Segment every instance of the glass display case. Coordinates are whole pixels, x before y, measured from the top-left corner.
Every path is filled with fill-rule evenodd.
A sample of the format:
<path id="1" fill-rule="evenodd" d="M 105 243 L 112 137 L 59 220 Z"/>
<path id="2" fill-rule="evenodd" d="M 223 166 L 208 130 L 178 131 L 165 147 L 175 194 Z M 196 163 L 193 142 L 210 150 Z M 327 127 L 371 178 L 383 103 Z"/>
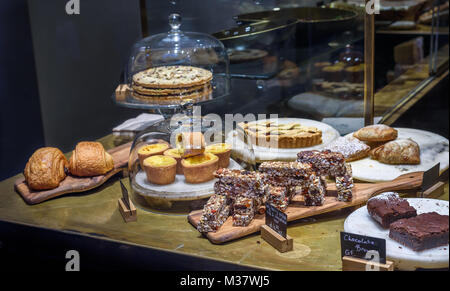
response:
<path id="1" fill-rule="evenodd" d="M 222 43 L 215 38 L 206 34 L 193 32 L 185 32 L 181 30 L 182 20 L 180 14 L 170 14 L 168 18 L 171 30 L 167 33 L 162 33 L 144 38 L 133 45 L 125 73 L 122 95 L 116 93 L 112 98 L 118 105 L 131 108 L 145 109 L 174 110 L 181 108 L 187 105 L 200 104 L 228 95 L 230 91 L 229 66 L 228 56 Z"/>

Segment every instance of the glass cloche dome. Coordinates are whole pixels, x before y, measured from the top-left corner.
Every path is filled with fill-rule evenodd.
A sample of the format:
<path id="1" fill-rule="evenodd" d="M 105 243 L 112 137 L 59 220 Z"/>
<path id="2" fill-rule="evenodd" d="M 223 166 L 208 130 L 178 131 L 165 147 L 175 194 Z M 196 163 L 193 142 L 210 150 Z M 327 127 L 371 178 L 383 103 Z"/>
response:
<path id="1" fill-rule="evenodd" d="M 134 140 L 131 148 L 128 165 L 128 171 L 133 203 L 140 209 L 152 212 L 174 215 L 185 215 L 192 211 L 201 209 L 207 200 L 214 192 L 214 187 L 216 180 L 213 176 L 213 172 L 221 168 L 238 169 L 251 169 L 255 165 L 254 158 L 243 160 L 242 156 L 243 148 L 238 148 L 236 143 L 226 135 L 222 128 L 208 125 L 207 116 L 200 119 L 194 119 L 193 125 L 190 119 L 184 119 L 185 122 L 172 132 L 159 132 L 152 128 L 139 133 Z M 251 146 L 246 148 L 247 157 L 254 157 Z"/>
<path id="2" fill-rule="evenodd" d="M 139 41 L 133 46 L 126 73 L 126 80 L 129 90 L 125 100 L 120 105 L 137 108 L 150 109 L 177 108 L 186 103 L 195 104 L 212 100 L 229 94 L 230 88 L 229 63 L 226 51 L 222 43 L 215 38 L 207 34 L 191 32 L 184 32 L 180 30 L 181 18 L 179 14 L 170 14 L 169 19 L 170 31 L 145 38 Z"/>

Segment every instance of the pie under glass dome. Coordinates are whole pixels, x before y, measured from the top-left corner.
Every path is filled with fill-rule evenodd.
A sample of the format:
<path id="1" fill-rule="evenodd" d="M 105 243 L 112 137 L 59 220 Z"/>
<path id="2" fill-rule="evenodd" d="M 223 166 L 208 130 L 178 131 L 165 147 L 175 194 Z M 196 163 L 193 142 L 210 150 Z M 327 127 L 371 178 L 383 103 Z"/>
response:
<path id="1" fill-rule="evenodd" d="M 181 18 L 179 14 L 170 14 L 169 19 L 170 31 L 144 38 L 133 45 L 126 71 L 126 82 L 128 86 L 128 91 L 124 100 L 116 102 L 120 105 L 134 108 L 153 109 L 176 108 L 188 104 L 199 104 L 228 95 L 230 90 L 229 62 L 227 53 L 222 43 L 215 38 L 207 34 L 192 32 L 184 32 L 180 30 Z"/>

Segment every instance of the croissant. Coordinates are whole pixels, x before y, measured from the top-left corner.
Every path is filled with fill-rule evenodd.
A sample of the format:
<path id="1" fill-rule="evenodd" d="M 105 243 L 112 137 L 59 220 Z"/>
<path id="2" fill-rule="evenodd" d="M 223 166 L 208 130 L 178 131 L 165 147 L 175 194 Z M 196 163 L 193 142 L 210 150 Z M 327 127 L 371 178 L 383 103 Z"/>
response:
<path id="1" fill-rule="evenodd" d="M 371 158 L 383 163 L 390 164 L 420 164 L 420 149 L 417 143 L 410 139 L 399 139 L 387 143 L 372 150 L 369 154 Z"/>
<path id="2" fill-rule="evenodd" d="M 104 149 L 101 143 L 97 142 L 79 142 L 74 150 L 72 155 L 69 160 L 69 170 L 72 175 L 83 177 L 102 175 L 108 172 L 114 168 L 114 163 L 112 157 Z"/>
<path id="3" fill-rule="evenodd" d="M 46 190 L 53 189 L 59 186 L 60 182 L 65 179 L 66 175 L 65 171 L 68 165 L 67 159 L 59 149 L 51 147 L 46 147 L 37 149 L 29 159 L 24 170 L 24 176 L 29 187 L 34 190 Z"/>

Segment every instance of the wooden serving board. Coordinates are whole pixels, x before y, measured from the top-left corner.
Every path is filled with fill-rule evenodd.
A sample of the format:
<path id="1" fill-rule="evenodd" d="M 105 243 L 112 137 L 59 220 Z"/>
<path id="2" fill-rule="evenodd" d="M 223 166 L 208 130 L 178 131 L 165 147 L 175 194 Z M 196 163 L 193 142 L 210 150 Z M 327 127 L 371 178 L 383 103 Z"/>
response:
<path id="1" fill-rule="evenodd" d="M 416 172 L 403 175 L 392 181 L 373 184 L 371 183 L 355 183 L 353 190 L 353 198 L 351 202 L 341 202 L 336 199 L 337 194 L 335 184 L 330 183 L 327 188 L 327 195 L 323 206 L 305 206 L 301 197 L 296 196 L 289 206 L 286 211 L 288 221 L 292 221 L 333 211 L 349 207 L 361 205 L 366 203 L 368 199 L 377 194 L 388 191 L 396 191 L 417 190 L 422 184 L 423 172 Z M 227 220 L 217 232 L 210 232 L 205 235 L 213 244 L 220 244 L 246 236 L 260 231 L 260 227 L 265 223 L 265 215 L 256 215 L 252 222 L 246 227 L 236 227 L 232 226 L 232 219 L 230 216 Z M 202 210 L 197 210 L 192 212 L 188 216 L 188 220 L 195 228 L 199 222 L 202 214 Z"/>
<path id="2" fill-rule="evenodd" d="M 114 169 L 104 175 L 102 175 L 91 177 L 77 177 L 69 175 L 62 181 L 58 187 L 50 190 L 36 191 L 29 188 L 25 181 L 24 177 L 19 178 L 14 184 L 15 190 L 20 194 L 27 204 L 37 204 L 53 198 L 61 196 L 65 194 L 72 193 L 82 192 L 90 190 L 99 186 L 106 182 L 109 178 L 122 171 L 124 166 L 128 164 L 129 155 L 131 147 L 131 142 L 109 150 L 108 153 L 112 156 L 114 163 Z"/>

